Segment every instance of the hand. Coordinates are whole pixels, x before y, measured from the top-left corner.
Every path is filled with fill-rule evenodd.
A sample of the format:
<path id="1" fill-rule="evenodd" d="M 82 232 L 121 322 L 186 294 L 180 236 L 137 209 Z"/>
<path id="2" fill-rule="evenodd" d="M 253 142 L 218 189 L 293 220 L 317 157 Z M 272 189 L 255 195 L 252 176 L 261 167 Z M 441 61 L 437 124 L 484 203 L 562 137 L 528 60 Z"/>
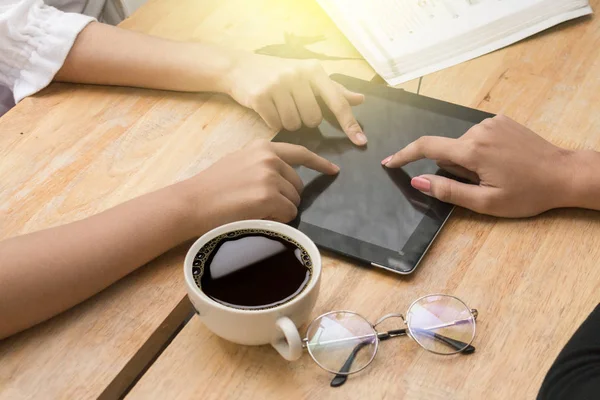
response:
<path id="1" fill-rule="evenodd" d="M 206 230 L 230 222 L 249 219 L 268 219 L 287 223 L 297 216 L 297 207 L 300 203 L 300 194 L 303 189 L 303 182 L 291 165 L 302 165 L 325 174 L 334 175 L 340 170 L 337 166 L 301 146 L 283 143 L 261 142 L 227 156 L 196 176 L 180 183 L 184 191 L 188 210 L 196 226 L 196 231 Z"/>
<path id="2" fill-rule="evenodd" d="M 383 160 L 382 164 L 389 168 L 395 168 L 423 158 L 435 159 L 440 167 L 457 176 L 470 180 L 473 184 L 462 183 L 455 180 L 435 175 L 425 175 L 413 178 L 411 182 L 412 186 L 424 193 L 443 201 L 461 206 L 482 213 L 505 217 L 524 217 L 536 215 L 552 208 L 570 206 L 573 193 L 570 189 L 574 174 L 573 161 L 574 152 L 556 147 L 525 127 L 504 116 L 497 116 L 473 127 L 459 139 L 454 139 L 439 137 L 422 137 L 410 144 L 390 158 Z"/>
<path id="3" fill-rule="evenodd" d="M 291 131 L 299 129 L 303 123 L 309 127 L 316 127 L 321 123 L 323 116 L 316 98 L 319 95 L 336 117 L 342 128 L 355 145 L 366 145 L 367 139 L 352 113 L 351 106 L 361 104 L 365 98 L 362 94 L 351 92 L 338 83 L 331 80 L 318 61 L 304 61 L 280 59 L 274 57 L 242 53 L 236 59 L 226 79 L 226 92 L 243 106 L 253 109 L 261 116 L 270 128 L 279 131 L 282 127 Z"/>

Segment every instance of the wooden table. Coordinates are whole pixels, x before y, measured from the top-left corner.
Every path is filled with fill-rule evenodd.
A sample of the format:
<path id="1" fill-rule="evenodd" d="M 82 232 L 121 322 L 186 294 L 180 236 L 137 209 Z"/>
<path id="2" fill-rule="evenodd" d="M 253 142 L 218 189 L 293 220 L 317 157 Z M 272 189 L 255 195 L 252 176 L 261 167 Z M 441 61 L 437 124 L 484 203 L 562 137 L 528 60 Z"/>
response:
<path id="1" fill-rule="evenodd" d="M 210 334 L 192 314 L 185 296 L 181 268 L 185 247 L 175 249 L 82 304 L 41 325 L 0 342 L 0 399 L 111 398 L 124 396 L 128 399 L 169 398 L 303 398 L 480 399 L 533 398 L 557 352 L 600 299 L 600 213 L 578 210 L 558 210 L 527 220 L 500 220 L 457 209 L 415 274 L 407 278 L 355 266 L 329 254 L 325 254 L 322 291 L 314 315 L 334 309 L 352 309 L 372 319 L 389 312 L 403 311 L 416 297 L 436 291 L 456 295 L 480 311 L 474 356 L 442 357 L 428 354 L 407 338 L 383 343 L 375 362 L 364 372 L 352 377 L 341 389 L 329 388 L 329 375 L 315 366 L 307 355 L 295 363 L 286 363 L 269 347 L 246 348 L 230 344 Z M 59 84 L 54 85 L 20 104 L 0 120 L 0 239 L 86 217 L 143 193 L 197 173 L 228 152 L 240 148 L 253 139 L 274 136 L 256 116 L 224 96 Z M 600 148 L 600 24 L 595 17 L 568 23 L 508 48 L 423 78 L 421 94 L 496 113 L 505 113 L 555 143 L 570 148 Z M 284 31 L 303 36 L 326 35 L 326 40 L 311 46 L 311 50 L 347 57 L 358 55 L 318 7 L 309 0 L 153 0 L 121 25 L 126 28 L 175 39 L 205 41 L 251 50 L 283 41 Z M 371 80 L 375 73 L 363 60 L 324 61 L 325 69 Z M 409 82 L 404 87 L 415 92 L 418 82 Z M 600 0 L 592 0 L 592 6 L 600 8 Z"/>

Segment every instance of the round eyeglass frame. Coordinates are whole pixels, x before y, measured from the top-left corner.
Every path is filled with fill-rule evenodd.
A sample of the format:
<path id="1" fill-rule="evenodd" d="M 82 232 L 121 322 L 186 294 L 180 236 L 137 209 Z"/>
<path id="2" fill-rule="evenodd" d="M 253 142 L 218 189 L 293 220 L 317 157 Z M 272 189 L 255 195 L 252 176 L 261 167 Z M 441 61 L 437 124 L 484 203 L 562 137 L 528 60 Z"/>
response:
<path id="1" fill-rule="evenodd" d="M 325 313 L 315 318 L 307 328 L 307 334 L 311 329 L 316 322 L 329 315 L 336 314 L 350 314 L 358 317 L 366 323 L 366 324 L 371 330 L 375 339 L 375 348 L 371 357 L 365 365 L 358 369 L 347 373 L 343 373 L 343 375 L 349 375 L 357 373 L 363 370 L 371 364 L 375 357 L 377 353 L 379 346 L 380 341 L 377 335 L 378 333 L 372 324 L 363 316 L 355 312 L 346 310 L 338 310 Z M 332 370 L 324 366 L 317 360 L 316 356 L 312 353 L 311 346 L 306 342 L 306 347 L 310 356 L 317 365 L 324 370 L 334 374 L 340 374 L 338 370 Z"/>
<path id="2" fill-rule="evenodd" d="M 474 340 L 476 332 L 476 322 L 477 310 L 469 308 L 466 303 L 457 297 L 452 295 L 440 294 L 430 294 L 421 297 L 411 303 L 411 304 L 407 310 L 406 315 L 410 314 L 410 311 L 415 304 L 424 299 L 430 297 L 444 297 L 451 298 L 458 301 L 469 313 L 470 317 L 469 317 L 472 321 L 472 334 L 470 340 L 466 342 L 466 346 L 462 349 L 447 353 L 438 352 L 429 349 L 424 346 L 417 338 L 410 325 L 403 316 L 404 323 L 408 329 L 409 336 L 421 347 L 425 350 L 431 353 L 439 355 L 448 356 L 458 354 L 471 345 Z"/>
<path id="3" fill-rule="evenodd" d="M 341 310 L 331 311 L 320 315 L 314 319 L 308 326 L 306 332 L 310 332 L 312 326 L 326 316 L 334 314 L 350 314 L 358 317 L 366 323 L 372 331 L 375 338 L 375 348 L 371 357 L 365 365 L 353 371 L 342 373 L 338 370 L 332 370 L 323 366 L 312 352 L 311 347 L 308 343 L 308 338 L 305 336 L 304 343 L 311 358 L 318 366 L 324 370 L 333 374 L 346 376 L 355 374 L 362 371 L 371 364 L 378 352 L 380 340 L 378 334 L 380 333 L 374 328 L 388 318 L 396 317 L 402 319 L 407 329 L 407 336 L 410 336 L 420 347 L 429 352 L 434 354 L 446 356 L 454 355 L 460 353 L 465 349 L 471 345 L 475 337 L 476 331 L 476 320 L 478 313 L 476 309 L 469 308 L 464 301 L 453 295 L 441 294 L 429 294 L 420 297 L 412 302 L 408 308 L 406 314 L 408 315 L 413 306 L 424 299 L 430 297 L 444 297 L 451 298 L 458 301 L 469 313 L 472 320 L 472 325 L 473 329 L 471 338 L 463 349 L 454 351 L 450 353 L 442 353 L 431 350 L 424 346 L 420 341 L 416 339 L 412 330 L 404 315 L 400 314 L 388 314 L 379 319 L 375 324 L 371 324 L 365 317 L 353 311 L 345 310 Z"/>

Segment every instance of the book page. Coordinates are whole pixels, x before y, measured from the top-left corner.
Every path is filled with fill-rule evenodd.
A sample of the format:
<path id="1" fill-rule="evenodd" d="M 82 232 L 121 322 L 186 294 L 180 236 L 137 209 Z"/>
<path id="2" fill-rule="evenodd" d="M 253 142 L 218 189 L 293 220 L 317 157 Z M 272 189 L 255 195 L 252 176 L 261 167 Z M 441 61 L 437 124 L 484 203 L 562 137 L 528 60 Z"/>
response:
<path id="1" fill-rule="evenodd" d="M 407 54 L 411 54 L 440 42 L 463 35 L 497 21 L 520 13 L 546 2 L 545 0 L 374 0 L 317 0 L 359 50 L 368 53 L 367 56 L 376 57 L 380 63 Z M 554 3 L 569 4 L 570 7 L 585 6 L 588 2 L 584 0 L 558 0 Z"/>
<path id="2" fill-rule="evenodd" d="M 363 16 L 365 24 L 371 27 L 376 26 L 388 41 L 400 41 L 404 39 L 408 39 L 412 36 L 421 34 L 426 31 L 435 30 L 462 17 L 469 19 L 476 15 L 479 10 L 486 8 L 493 0 L 371 0 L 367 2 L 361 2 L 363 10 L 359 13 Z M 537 0 L 521 0 L 519 4 L 524 5 Z M 490 18 L 486 15 L 485 20 Z M 346 7 L 350 4 L 346 2 Z"/>

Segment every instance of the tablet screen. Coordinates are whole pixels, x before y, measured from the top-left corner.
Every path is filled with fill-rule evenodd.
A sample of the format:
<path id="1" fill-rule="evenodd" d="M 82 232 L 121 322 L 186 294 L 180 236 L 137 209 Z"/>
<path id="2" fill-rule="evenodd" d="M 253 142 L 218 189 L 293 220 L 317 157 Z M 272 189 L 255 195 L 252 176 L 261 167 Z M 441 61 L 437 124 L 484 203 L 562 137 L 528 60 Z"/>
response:
<path id="1" fill-rule="evenodd" d="M 453 112 L 445 108 L 427 106 L 427 102 L 415 101 L 418 96 L 382 87 L 375 90 L 370 85 L 363 104 L 354 108 L 354 113 L 368 138 L 368 144 L 364 149 L 353 145 L 346 137 L 330 114 L 318 129 L 306 129 L 296 132 L 281 132 L 275 140 L 300 144 L 340 166 L 340 172 L 336 177 L 325 176 L 303 167 L 296 169 L 305 185 L 297 223 L 308 224 L 339 235 L 337 240 L 329 239 L 330 247 L 335 247 L 344 238 L 354 239 L 352 243 L 361 247 L 370 244 L 379 257 L 385 251 L 387 259 L 378 261 L 390 264 L 389 258 L 398 260 L 407 254 L 406 246 L 412 241 L 410 248 L 412 263 L 418 261 L 451 211 L 451 207 L 420 192 L 410 185 L 411 176 L 441 173 L 435 162 L 430 160 L 421 160 L 397 169 L 389 169 L 381 166 L 381 160 L 422 136 L 431 135 L 458 137 L 474 125 L 473 115 Z M 479 121 L 488 115 L 477 115 Z M 430 228 L 418 230 L 421 225 Z"/>

